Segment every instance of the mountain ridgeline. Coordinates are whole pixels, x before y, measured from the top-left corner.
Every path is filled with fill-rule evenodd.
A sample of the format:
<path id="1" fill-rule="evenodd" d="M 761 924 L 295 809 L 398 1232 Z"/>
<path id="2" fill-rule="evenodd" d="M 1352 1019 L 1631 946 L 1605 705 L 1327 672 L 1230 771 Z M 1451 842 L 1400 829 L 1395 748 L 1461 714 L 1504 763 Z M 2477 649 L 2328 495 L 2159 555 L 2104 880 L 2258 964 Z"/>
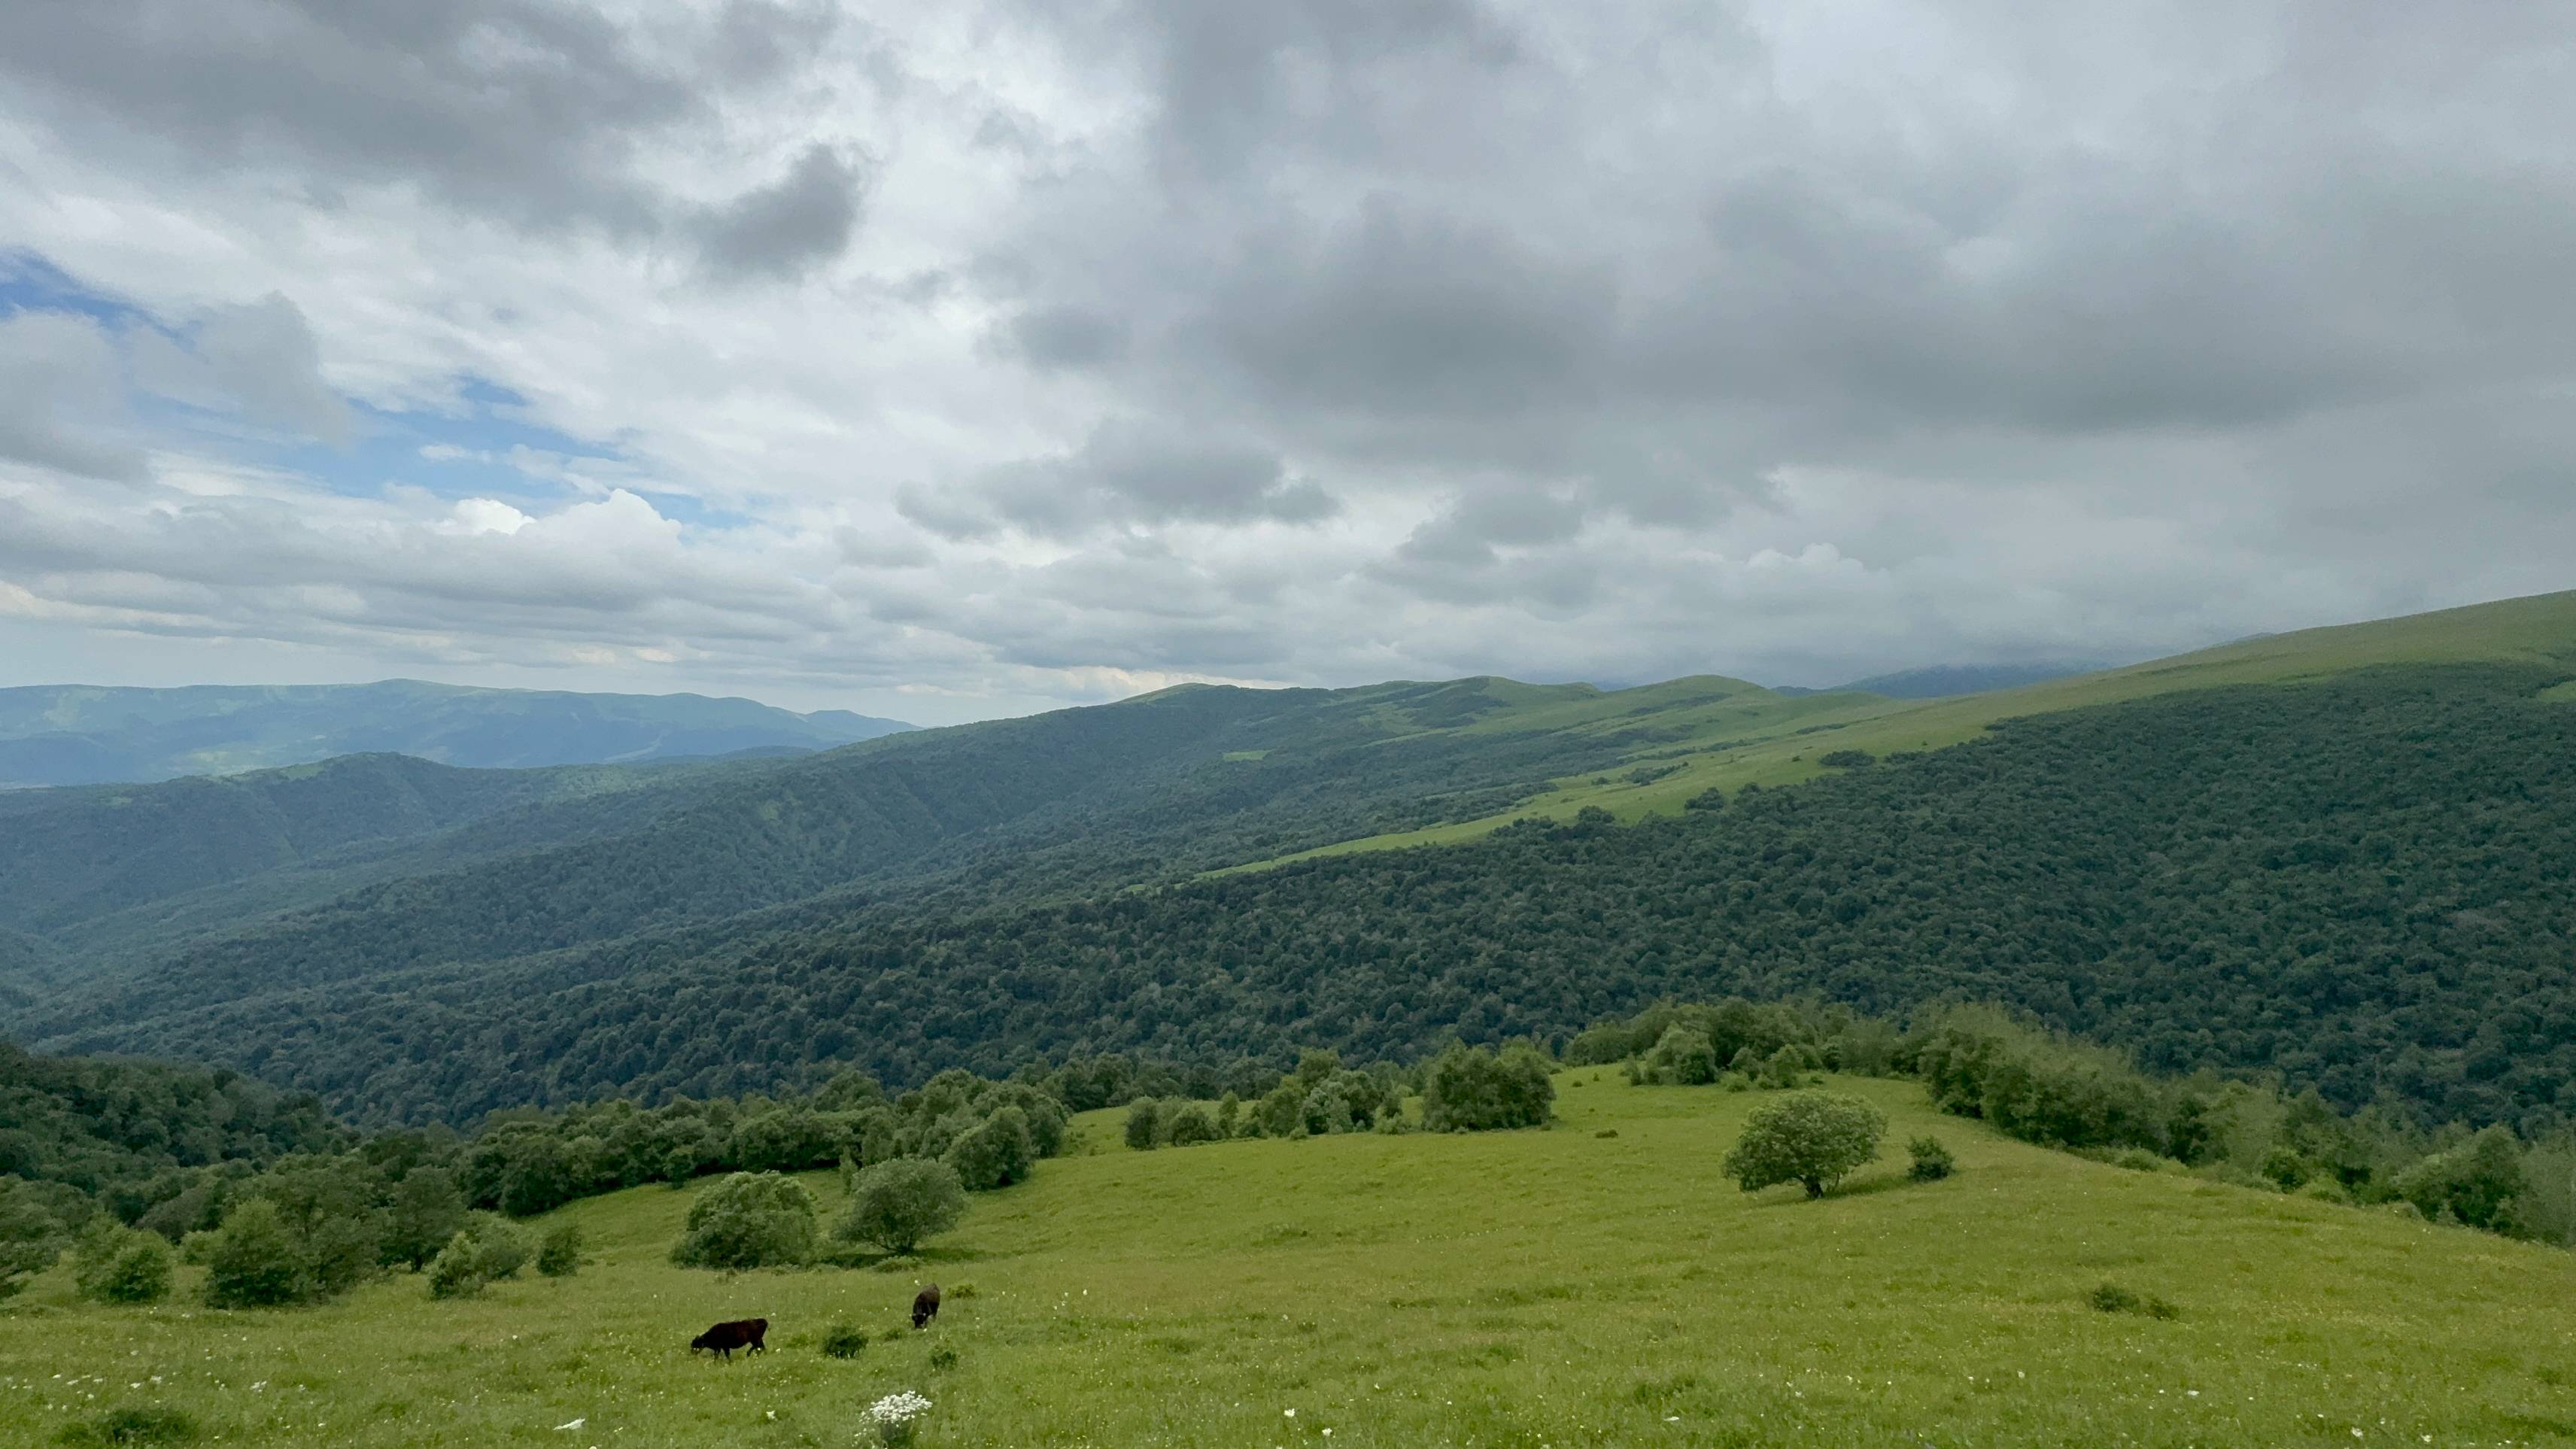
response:
<path id="1" fill-rule="evenodd" d="M 37 686 L 0 689 L 0 788 L 149 781 L 297 765 L 352 753 L 402 753 L 462 767 L 513 768 L 828 748 L 902 731 L 908 725 L 837 710 L 800 714 L 742 699 L 686 695 L 646 696 L 477 688 L 397 680 L 358 685 L 140 688 Z"/>
<path id="2" fill-rule="evenodd" d="M 2268 1071 L 2353 1108 L 2381 1099 L 2417 1118 L 2550 1129 L 2576 1117 L 2576 991 L 2562 979 L 2576 883 L 2576 595 L 2299 635 L 1962 701 L 1783 695 L 1713 678 L 1611 693 L 1486 679 L 1334 691 L 1191 687 L 1106 707 L 891 737 L 817 755 L 535 781 L 412 782 L 425 801 L 331 827 L 291 863 L 86 888 L 63 843 L 0 860 L 0 963 L 24 960 L 0 1006 L 11 1035 L 48 1051 L 141 1052 L 245 1067 L 369 1122 L 468 1118 L 494 1107 L 808 1086 L 846 1065 L 907 1082 L 951 1066 L 1007 1072 L 1036 1057 L 1119 1050 L 1190 1062 L 1320 1044 L 1364 1057 L 1417 1055 L 1447 1037 L 1557 1036 L 1669 996 L 1813 996 L 1894 1015 L 1946 1000 L 1994 1001 L 2133 1052 L 2154 1069 Z M 54 791 L 6 804 L 70 842 L 136 808 Z M 381 791 L 394 767 L 341 764 Z"/>

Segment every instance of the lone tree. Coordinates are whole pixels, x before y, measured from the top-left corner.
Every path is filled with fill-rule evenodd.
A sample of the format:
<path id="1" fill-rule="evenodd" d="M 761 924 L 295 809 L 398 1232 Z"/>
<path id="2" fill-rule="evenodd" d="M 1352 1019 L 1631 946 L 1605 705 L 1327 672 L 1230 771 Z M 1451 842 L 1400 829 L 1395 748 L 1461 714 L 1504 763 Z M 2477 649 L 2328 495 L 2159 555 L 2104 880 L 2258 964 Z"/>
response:
<path id="1" fill-rule="evenodd" d="M 736 1173 L 707 1191 L 692 1205 L 683 1237 L 672 1249 L 672 1260 L 680 1265 L 724 1269 L 801 1265 L 814 1257 L 816 1204 L 802 1184 L 777 1173 Z"/>
<path id="2" fill-rule="evenodd" d="M 955 1170 L 944 1162 L 929 1159 L 897 1158 L 868 1167 L 859 1172 L 848 1208 L 833 1232 L 839 1240 L 873 1243 L 893 1253 L 909 1253 L 923 1240 L 955 1226 L 965 1209 L 964 1189 Z"/>
<path id="3" fill-rule="evenodd" d="M 1751 1113 L 1739 1141 L 1723 1165 L 1748 1193 L 1790 1181 L 1803 1185 L 1809 1198 L 1818 1198 L 1852 1171 L 1875 1158 L 1886 1123 L 1883 1112 L 1864 1100 L 1833 1093 L 1803 1090 L 1761 1106 Z"/>

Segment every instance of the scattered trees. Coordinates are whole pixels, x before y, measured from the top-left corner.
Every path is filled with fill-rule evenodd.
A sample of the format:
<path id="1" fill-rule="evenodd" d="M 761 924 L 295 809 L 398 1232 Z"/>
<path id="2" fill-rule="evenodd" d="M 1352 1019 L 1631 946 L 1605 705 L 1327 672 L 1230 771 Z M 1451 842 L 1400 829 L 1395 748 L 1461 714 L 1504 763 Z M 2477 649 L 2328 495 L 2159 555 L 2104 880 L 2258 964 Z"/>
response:
<path id="1" fill-rule="evenodd" d="M 1856 1097 L 1820 1091 L 1800 1091 L 1754 1108 L 1736 1145 L 1725 1160 L 1725 1169 L 1748 1192 L 1791 1181 L 1802 1185 L 1811 1199 L 1820 1197 L 1852 1171 L 1875 1158 L 1886 1124 L 1884 1114 L 1874 1105 Z"/>

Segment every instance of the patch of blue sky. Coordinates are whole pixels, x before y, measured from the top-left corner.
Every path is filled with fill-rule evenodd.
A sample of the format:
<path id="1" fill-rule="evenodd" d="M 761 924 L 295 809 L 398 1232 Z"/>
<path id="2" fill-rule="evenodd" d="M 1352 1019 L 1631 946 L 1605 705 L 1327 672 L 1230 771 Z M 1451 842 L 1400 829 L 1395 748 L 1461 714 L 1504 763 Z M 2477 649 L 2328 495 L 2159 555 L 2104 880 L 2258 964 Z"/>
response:
<path id="1" fill-rule="evenodd" d="M 691 527 L 722 529 L 749 525 L 750 515 L 714 506 L 653 476 L 616 445 L 580 438 L 540 423 L 525 395 L 490 379 L 468 375 L 454 381 L 452 408 L 382 409 L 347 399 L 355 425 L 348 440 L 334 444 L 285 436 L 197 406 L 144 393 L 129 399 L 137 420 L 155 431 L 190 435 L 242 460 L 290 471 L 343 496 L 377 496 L 390 486 L 412 487 L 446 499 L 490 497 L 535 512 L 619 486 L 644 497 L 664 516 Z M 89 288 L 40 254 L 0 247 L 0 317 L 31 310 L 85 315 L 113 328 L 149 327 L 185 346 L 188 339 L 142 308 Z"/>
<path id="2" fill-rule="evenodd" d="M 30 250 L 0 247 L 0 317 L 30 311 L 79 313 L 104 323 L 151 322 L 147 314 L 125 302 L 82 287 L 73 277 L 41 255 Z"/>

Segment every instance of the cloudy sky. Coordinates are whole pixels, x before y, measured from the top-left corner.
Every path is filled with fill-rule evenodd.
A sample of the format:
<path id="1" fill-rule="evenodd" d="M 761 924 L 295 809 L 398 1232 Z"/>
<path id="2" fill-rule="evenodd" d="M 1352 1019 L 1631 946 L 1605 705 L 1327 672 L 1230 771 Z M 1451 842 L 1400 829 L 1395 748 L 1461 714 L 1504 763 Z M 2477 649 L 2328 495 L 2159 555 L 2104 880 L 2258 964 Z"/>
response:
<path id="1" fill-rule="evenodd" d="M 1026 0 L 929 6 L 798 0 L 24 0 L 0 49 L 0 685 L 376 679 L 720 692 L 945 722 L 1206 679 L 1333 684 L 1482 673 L 1619 683 L 1705 671 L 1811 686 L 1916 663 L 2138 658 L 2250 633 L 2576 586 L 2576 24 L 2565 4 L 1540 3 L 1536 0 Z"/>

